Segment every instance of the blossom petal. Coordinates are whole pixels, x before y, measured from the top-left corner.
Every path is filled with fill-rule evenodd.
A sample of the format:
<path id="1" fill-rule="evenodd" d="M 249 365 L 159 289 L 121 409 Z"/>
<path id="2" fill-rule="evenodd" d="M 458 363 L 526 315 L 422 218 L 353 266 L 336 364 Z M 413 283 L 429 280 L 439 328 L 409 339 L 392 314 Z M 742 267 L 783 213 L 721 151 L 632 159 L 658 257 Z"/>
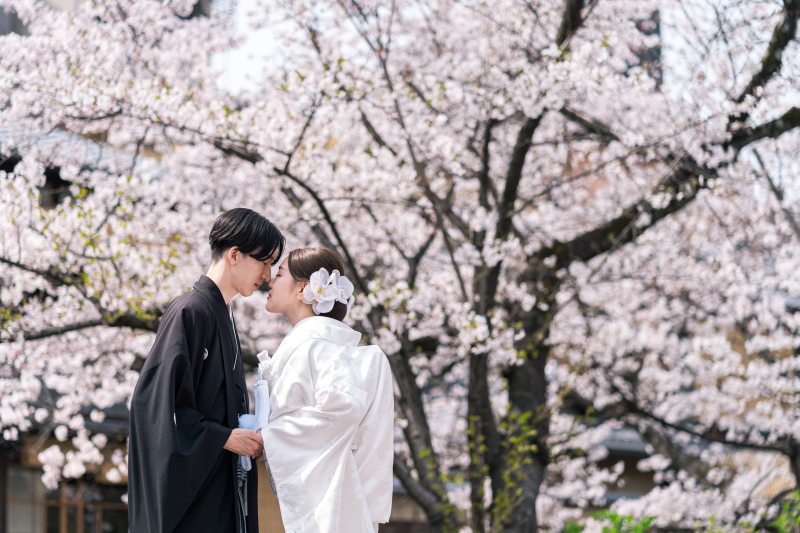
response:
<path id="1" fill-rule="evenodd" d="M 320 314 L 330 312 L 333 308 L 335 301 L 333 300 L 327 300 L 319 301 L 318 299 L 317 303 L 312 306 L 315 313 Z"/>
<path id="2" fill-rule="evenodd" d="M 354 286 L 347 277 L 341 277 L 339 280 L 339 297 L 345 301 L 349 300 L 354 292 Z"/>
<path id="3" fill-rule="evenodd" d="M 303 302 L 307 304 L 311 304 L 314 302 L 315 292 L 313 287 L 310 283 L 304 287 L 303 292 Z"/>

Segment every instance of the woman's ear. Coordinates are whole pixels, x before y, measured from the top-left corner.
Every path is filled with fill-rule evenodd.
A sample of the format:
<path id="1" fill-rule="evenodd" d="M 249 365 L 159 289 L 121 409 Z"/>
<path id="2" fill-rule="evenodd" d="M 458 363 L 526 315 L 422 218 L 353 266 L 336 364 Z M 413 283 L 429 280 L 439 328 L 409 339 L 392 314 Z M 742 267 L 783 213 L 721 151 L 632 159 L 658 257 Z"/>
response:
<path id="1" fill-rule="evenodd" d="M 302 301 L 304 298 L 304 288 L 310 283 L 306 281 L 307 282 L 304 282 L 298 283 L 298 291 L 296 295 L 296 297 L 298 301 Z"/>

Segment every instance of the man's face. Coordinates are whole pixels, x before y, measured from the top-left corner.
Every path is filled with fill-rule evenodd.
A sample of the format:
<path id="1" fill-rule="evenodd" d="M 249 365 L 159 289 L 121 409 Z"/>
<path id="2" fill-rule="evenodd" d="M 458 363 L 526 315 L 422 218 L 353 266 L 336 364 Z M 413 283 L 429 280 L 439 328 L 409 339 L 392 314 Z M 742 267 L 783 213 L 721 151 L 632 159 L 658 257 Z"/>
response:
<path id="1" fill-rule="evenodd" d="M 268 283 L 271 279 L 271 264 L 274 259 L 274 254 L 263 261 L 259 261 L 248 254 L 245 254 L 237 250 L 236 263 L 232 269 L 235 279 L 234 283 L 238 293 L 245 297 L 252 295 L 264 282 Z"/>

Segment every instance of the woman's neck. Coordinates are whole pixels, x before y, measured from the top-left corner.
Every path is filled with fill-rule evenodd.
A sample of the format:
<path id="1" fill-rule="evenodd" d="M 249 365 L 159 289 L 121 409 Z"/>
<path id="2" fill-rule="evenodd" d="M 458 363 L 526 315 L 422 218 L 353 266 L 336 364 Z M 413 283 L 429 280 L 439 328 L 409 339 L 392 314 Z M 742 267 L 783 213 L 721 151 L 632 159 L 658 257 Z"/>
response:
<path id="1" fill-rule="evenodd" d="M 316 316 L 311 306 L 307 305 L 303 305 L 297 309 L 285 314 L 285 315 L 289 320 L 293 327 L 303 319 L 311 317 Z"/>

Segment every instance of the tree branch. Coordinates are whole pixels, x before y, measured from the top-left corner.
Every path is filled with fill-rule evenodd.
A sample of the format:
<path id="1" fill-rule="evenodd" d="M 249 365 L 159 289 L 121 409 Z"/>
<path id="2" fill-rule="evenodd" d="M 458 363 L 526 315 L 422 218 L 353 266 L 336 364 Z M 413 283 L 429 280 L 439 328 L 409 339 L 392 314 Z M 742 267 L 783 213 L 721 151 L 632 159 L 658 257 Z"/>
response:
<path id="1" fill-rule="evenodd" d="M 376 143 L 380 146 L 388 149 L 393 156 L 397 157 L 397 152 L 390 146 L 388 144 L 377 131 L 371 122 L 363 111 L 359 109 L 361 120 L 367 131 Z"/>
<path id="2" fill-rule="evenodd" d="M 277 174 L 285 176 L 306 191 L 314 200 L 332 232 L 338 248 L 344 255 L 347 263 L 350 269 L 350 273 L 355 279 L 359 287 L 363 294 L 368 294 L 369 290 L 367 284 L 359 272 L 355 261 L 351 255 L 347 246 L 339 233 L 337 225 L 333 219 L 325 204 L 323 199 L 308 185 L 290 172 L 274 167 L 273 169 Z"/>
<path id="3" fill-rule="evenodd" d="M 423 245 L 418 250 L 413 257 L 409 258 L 409 270 L 407 278 L 408 286 L 413 288 L 416 284 L 416 280 L 420 263 L 435 239 L 437 232 L 438 231 L 434 228 L 430 235 Z"/>
<path id="4" fill-rule="evenodd" d="M 702 432 L 690 429 L 680 425 L 671 423 L 658 416 L 639 407 L 633 402 L 627 399 L 622 399 L 629 413 L 648 419 L 665 427 L 691 435 L 707 441 L 719 443 L 741 448 L 745 448 L 763 451 L 772 451 L 781 453 L 785 455 L 791 455 L 788 446 L 784 446 L 754 443 L 747 441 L 733 441 L 708 431 Z"/>
<path id="5" fill-rule="evenodd" d="M 564 243 L 555 240 L 552 246 L 541 249 L 533 255 L 529 264 L 534 267 L 548 257 L 556 257 L 556 269 L 568 267 L 573 261 L 585 262 L 614 248 L 631 242 L 638 236 L 637 232 L 632 231 L 634 222 L 644 213 L 650 217 L 648 223 L 636 228 L 640 232 L 653 227 L 656 223 L 686 206 L 694 199 L 699 191 L 706 187 L 707 181 L 700 178 L 716 176 L 711 171 L 698 167 L 689 156 L 684 156 L 683 160 L 673 172 L 656 188 L 655 193 L 667 186 L 672 186 L 675 192 L 671 200 L 663 207 L 655 208 L 645 198 L 626 208 L 619 216 Z"/>
<path id="6" fill-rule="evenodd" d="M 784 196 L 783 192 L 772 179 L 768 172 L 758 151 L 757 150 L 753 150 L 755 156 L 769 185 L 770 189 L 778 202 L 780 208 L 795 234 L 796 238 L 800 239 L 800 225 L 791 212 L 783 206 Z"/>
<path id="7" fill-rule="evenodd" d="M 312 122 L 319 104 L 320 103 L 315 101 L 314 105 L 312 105 L 308 118 L 304 124 L 302 129 L 292 150 L 288 153 L 286 162 L 284 166 L 284 171 L 288 172 L 293 158 L 297 151 L 300 147 L 307 132 Z"/>
<path id="8" fill-rule="evenodd" d="M 435 213 L 437 226 L 442 235 L 444 243 L 446 248 L 458 282 L 463 302 L 469 301 L 469 297 L 464 280 L 458 262 L 455 257 L 455 250 L 450 238 L 449 234 L 445 226 L 440 213 L 438 211 Z"/>
<path id="9" fill-rule="evenodd" d="M 746 440 L 736 441 L 725 438 L 712 429 L 701 431 L 695 430 L 678 424 L 672 423 L 640 407 L 632 400 L 625 397 L 618 389 L 614 388 L 616 392 L 620 394 L 621 400 L 608 405 L 601 409 L 594 409 L 595 415 L 602 420 L 618 420 L 627 415 L 632 415 L 676 431 L 687 434 L 705 441 L 718 443 L 737 448 L 743 448 L 756 450 L 777 452 L 791 457 L 791 442 L 784 446 L 755 443 Z M 576 391 L 571 391 L 563 397 L 577 411 L 581 413 L 588 412 L 590 408 L 594 408 L 593 402 Z M 659 447 L 668 445 L 663 443 L 661 438 L 657 438 L 652 434 L 653 440 L 646 439 L 663 455 L 672 458 L 672 453 L 664 447 L 664 454 Z M 641 429 L 633 425 L 632 427 L 638 431 Z"/>
<path id="10" fill-rule="evenodd" d="M 82 280 L 80 275 L 62 272 L 55 270 L 52 266 L 46 270 L 39 269 L 0 256 L 0 263 L 8 265 L 30 273 L 39 275 L 55 287 L 64 286 L 66 285 L 71 286 L 82 285 Z"/>
<path id="11" fill-rule="evenodd" d="M 555 42 L 560 47 L 579 29 L 583 22 L 581 14 L 584 4 L 584 0 L 566 0 L 562 19 Z"/>
<path id="12" fill-rule="evenodd" d="M 245 147 L 230 143 L 225 143 L 220 139 L 215 139 L 213 143 L 215 147 L 225 154 L 231 156 L 238 158 L 251 163 L 256 164 L 264 161 L 263 157 L 258 152 L 246 149 Z"/>
<path id="13" fill-rule="evenodd" d="M 559 111 L 562 115 L 571 121 L 580 125 L 589 132 L 598 136 L 603 142 L 620 141 L 619 137 L 612 131 L 610 127 L 596 119 L 588 119 L 582 116 L 567 106 L 563 106 Z"/>
<path id="14" fill-rule="evenodd" d="M 738 151 L 758 140 L 765 138 L 776 138 L 788 131 L 800 126 L 800 108 L 793 107 L 780 117 L 771 121 L 758 126 L 745 128 L 735 133 L 730 140 L 722 144 L 722 148 L 732 148 Z"/>
<path id="15" fill-rule="evenodd" d="M 404 461 L 395 454 L 393 465 L 393 472 L 416 502 L 418 502 L 425 512 L 429 520 L 434 523 L 441 523 L 444 519 L 444 515 L 441 503 L 434 493 L 431 492 L 414 479 Z"/>
<path id="16" fill-rule="evenodd" d="M 646 199 L 642 199 L 623 210 L 619 216 L 588 231 L 566 242 L 555 241 L 552 245 L 541 249 L 531 256 L 528 269 L 535 268 L 538 263 L 549 257 L 556 257 L 556 268 L 566 267 L 574 261 L 586 262 L 599 255 L 609 251 L 616 245 L 624 245 L 636 239 L 639 234 L 651 228 L 659 221 L 680 210 L 693 201 L 699 192 L 707 187 L 711 179 L 717 177 L 718 170 L 699 166 L 691 156 L 685 155 L 676 160 L 675 169 L 653 189 L 652 193 L 670 193 L 671 199 L 662 207 L 656 208 Z M 793 107 L 779 118 L 752 128 L 747 128 L 733 135 L 731 139 L 717 146 L 733 149 L 737 153 L 750 144 L 764 138 L 776 138 L 784 133 L 800 126 L 800 108 Z M 649 221 L 633 229 L 632 223 L 642 215 L 649 215 Z"/>
<path id="17" fill-rule="evenodd" d="M 158 310 L 150 313 L 146 313 L 142 315 L 126 314 L 120 315 L 112 319 L 103 318 L 81 321 L 56 327 L 22 332 L 23 337 L 27 341 L 39 340 L 60 335 L 65 333 L 103 326 L 113 328 L 126 328 L 135 329 L 153 332 L 157 331 L 162 311 Z M 11 342 L 10 338 L 5 340 L 0 340 L 0 344 L 4 343 Z M 148 316 L 152 318 L 142 318 Z"/>
<path id="18" fill-rule="evenodd" d="M 336 248 L 336 246 L 322 226 L 316 223 L 310 225 L 311 231 L 319 240 L 322 245 L 332 250 Z M 286 198 L 290 201 L 295 208 L 299 211 L 301 210 L 304 203 L 297 195 L 291 187 L 282 187 L 281 190 Z"/>
<path id="19" fill-rule="evenodd" d="M 490 147 L 492 136 L 492 131 L 497 122 L 496 120 L 490 118 L 485 125 L 481 153 L 480 152 L 481 164 L 481 169 L 478 175 L 480 185 L 479 192 L 479 202 L 482 207 L 487 210 L 490 208 L 489 199 L 489 194 L 492 189 L 491 185 L 490 176 L 491 152 Z"/>
<path id="20" fill-rule="evenodd" d="M 515 145 L 513 149 L 506 177 L 506 182 L 501 201 L 498 206 L 498 220 L 496 234 L 497 239 L 504 240 L 508 237 L 512 226 L 512 215 L 514 211 L 514 204 L 517 198 L 519 185 L 521 181 L 526 157 L 531 145 L 533 136 L 544 115 L 540 115 L 535 118 L 526 118 L 518 133 Z"/>
<path id="21" fill-rule="evenodd" d="M 439 466 L 433 448 L 430 430 L 424 409 L 421 393 L 415 379 L 415 375 L 408 361 L 410 344 L 406 333 L 399 336 L 403 347 L 401 352 L 389 355 L 388 359 L 399 391 L 397 398 L 397 405 L 401 414 L 407 419 L 408 423 L 403 430 L 420 483 L 432 494 L 437 494 L 442 491 L 435 490 L 439 485 Z M 438 495 L 437 499 L 441 504 L 441 500 Z"/>
<path id="22" fill-rule="evenodd" d="M 798 486 L 790 488 L 784 490 L 775 495 L 764 507 L 765 510 L 769 510 L 772 506 L 777 504 L 781 502 L 785 497 L 798 490 Z M 758 531 L 764 530 L 770 525 L 767 521 L 769 515 L 765 512 L 763 517 L 759 521 L 752 529 Z"/>
<path id="23" fill-rule="evenodd" d="M 38 340 L 74 331 L 78 331 L 103 325 L 103 321 L 99 318 L 94 320 L 88 320 L 53 328 L 43 329 L 44 330 L 22 332 L 22 334 L 25 340 Z"/>
<path id="24" fill-rule="evenodd" d="M 775 28 L 770 42 L 761 62 L 761 69 L 753 76 L 748 84 L 736 99 L 736 103 L 742 103 L 748 95 L 755 95 L 756 89 L 763 86 L 781 69 L 783 52 L 788 45 L 795 37 L 800 16 L 800 0 L 785 0 L 783 16 L 780 22 Z"/>
<path id="25" fill-rule="evenodd" d="M 690 474 L 699 484 L 707 488 L 718 488 L 720 487 L 708 481 L 708 468 L 706 464 L 697 457 L 690 454 L 685 451 L 682 446 L 676 444 L 668 437 L 651 425 L 648 425 L 642 432 L 641 428 L 634 427 L 642 436 L 656 451 L 659 454 L 670 459 L 671 463 L 669 467 L 675 470 L 683 470 Z"/>
<path id="26" fill-rule="evenodd" d="M 406 84 L 410 90 L 418 96 L 425 104 L 428 109 L 433 113 L 437 115 L 441 113 L 441 111 L 435 108 L 421 90 L 412 80 L 410 76 L 406 76 L 405 79 Z"/>

